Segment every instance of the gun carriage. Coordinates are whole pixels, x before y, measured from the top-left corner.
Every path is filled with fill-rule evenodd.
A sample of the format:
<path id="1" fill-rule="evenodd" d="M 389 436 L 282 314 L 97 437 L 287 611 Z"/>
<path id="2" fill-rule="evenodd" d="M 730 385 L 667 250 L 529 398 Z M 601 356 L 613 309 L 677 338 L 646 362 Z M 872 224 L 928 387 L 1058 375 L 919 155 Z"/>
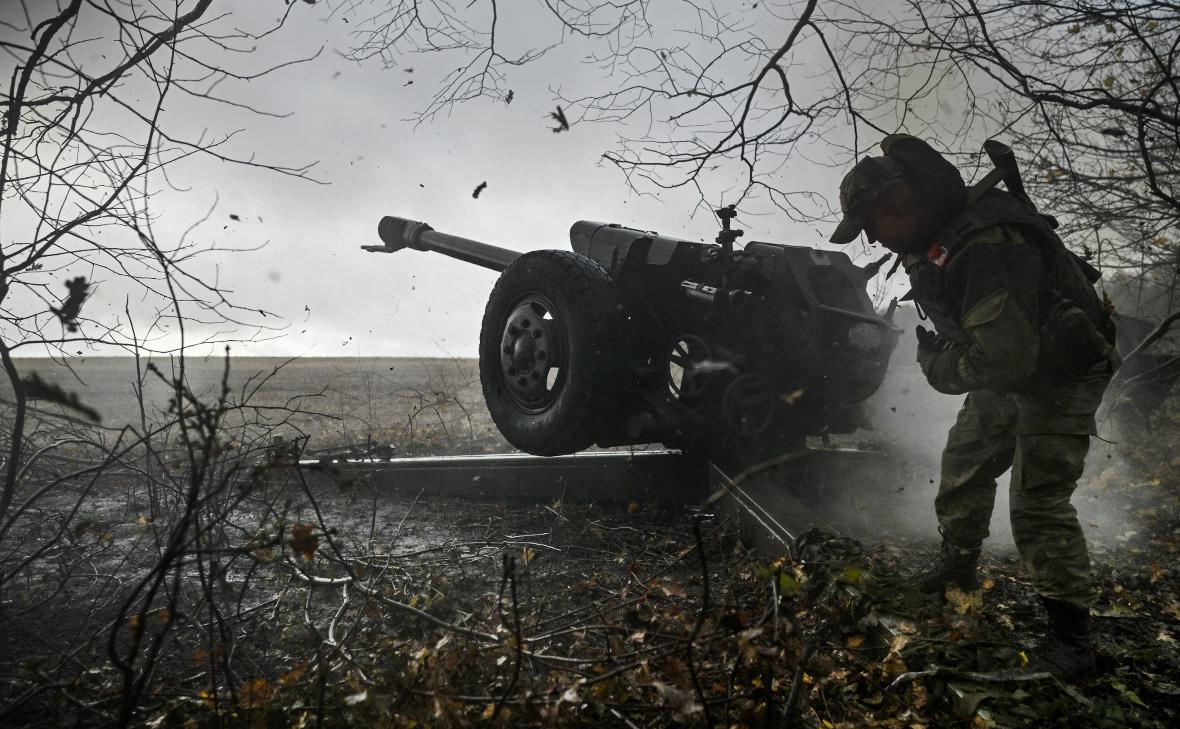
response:
<path id="1" fill-rule="evenodd" d="M 807 436 L 850 432 L 864 423 L 858 404 L 879 388 L 898 333 L 887 318 L 875 313 L 865 285 L 886 259 L 859 268 L 842 252 L 762 242 L 733 247 L 743 232 L 732 228 L 733 206 L 716 211 L 723 226 L 714 244 L 684 241 L 614 224 L 578 220 L 570 230 L 571 251 L 543 250 L 522 253 L 436 231 L 424 223 L 387 215 L 377 227 L 383 245 L 363 247 L 374 252 L 431 251 L 501 272 L 485 307 L 479 343 L 479 366 L 483 393 L 494 422 L 509 442 L 524 451 L 545 456 L 571 453 L 587 448 L 654 443 L 746 461 L 804 446 Z"/>

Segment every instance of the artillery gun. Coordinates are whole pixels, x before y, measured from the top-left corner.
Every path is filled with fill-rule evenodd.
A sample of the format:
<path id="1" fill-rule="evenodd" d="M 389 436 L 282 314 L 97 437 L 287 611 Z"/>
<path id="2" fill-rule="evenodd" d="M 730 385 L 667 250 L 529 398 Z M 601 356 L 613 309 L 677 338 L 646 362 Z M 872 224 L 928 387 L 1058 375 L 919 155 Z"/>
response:
<path id="1" fill-rule="evenodd" d="M 378 225 L 381 246 L 362 246 L 365 250 L 390 253 L 404 249 L 432 251 L 500 272 L 485 309 L 478 347 L 482 391 L 495 424 L 510 443 L 531 454 L 550 456 L 575 452 L 596 444 L 602 447 L 656 443 L 744 462 L 803 447 L 808 436 L 850 432 L 865 423 L 858 404 L 880 387 L 899 330 L 875 312 L 865 286 L 886 259 L 858 268 L 844 253 L 755 241 L 735 250 L 734 243 L 744 232 L 733 228 L 734 206 L 715 211 L 723 224 L 714 244 L 686 241 L 612 224 L 578 220 L 570 229 L 571 251 L 541 250 L 522 253 L 436 231 L 424 223 L 387 215 Z"/>

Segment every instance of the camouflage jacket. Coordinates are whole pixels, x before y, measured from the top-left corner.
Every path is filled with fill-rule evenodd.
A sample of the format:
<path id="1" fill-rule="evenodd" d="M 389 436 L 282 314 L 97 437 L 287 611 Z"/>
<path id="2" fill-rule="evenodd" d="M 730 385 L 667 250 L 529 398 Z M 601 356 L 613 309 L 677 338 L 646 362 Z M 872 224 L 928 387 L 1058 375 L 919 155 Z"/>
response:
<path id="1" fill-rule="evenodd" d="M 1077 375 L 1108 355 L 1113 331 L 1083 263 L 1067 250 L 1045 221 L 1020 199 L 999 190 L 992 190 L 941 228 L 926 251 L 902 258 L 912 286 L 911 296 L 940 333 L 955 345 L 936 356 L 927 373 L 931 385 L 943 393 L 956 394 L 982 389 L 1012 393 L 1036 386 L 1036 382 L 1057 381 Z"/>

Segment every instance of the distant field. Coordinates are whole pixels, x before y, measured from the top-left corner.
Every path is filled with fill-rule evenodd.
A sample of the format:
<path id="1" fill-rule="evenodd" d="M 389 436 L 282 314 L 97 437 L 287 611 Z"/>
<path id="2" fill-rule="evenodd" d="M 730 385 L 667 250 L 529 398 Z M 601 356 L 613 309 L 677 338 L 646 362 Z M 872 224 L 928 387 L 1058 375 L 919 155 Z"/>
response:
<path id="1" fill-rule="evenodd" d="M 507 447 L 495 432 L 482 399 L 475 359 L 388 358 L 306 358 L 290 361 L 282 358 L 232 357 L 228 379 L 231 401 L 269 407 L 288 406 L 303 413 L 291 419 L 291 436 L 299 431 L 311 436 L 310 449 L 365 442 L 396 443 L 404 449 L 434 451 L 452 447 L 475 446 L 478 451 Z M 57 384 L 103 415 L 103 426 L 116 427 L 140 424 L 140 409 L 134 394 L 135 362 L 128 357 L 71 358 L 69 369 L 49 359 L 18 359 L 23 376 L 36 371 L 45 381 Z M 186 360 L 184 373 L 191 389 L 208 402 L 217 399 L 225 361 L 211 358 Z M 169 387 L 154 374 L 146 373 L 144 402 L 150 420 L 161 416 L 168 409 Z M 167 375 L 173 371 L 170 362 L 160 360 L 156 365 Z M 5 383 L 0 390 L 7 400 L 12 393 Z"/>

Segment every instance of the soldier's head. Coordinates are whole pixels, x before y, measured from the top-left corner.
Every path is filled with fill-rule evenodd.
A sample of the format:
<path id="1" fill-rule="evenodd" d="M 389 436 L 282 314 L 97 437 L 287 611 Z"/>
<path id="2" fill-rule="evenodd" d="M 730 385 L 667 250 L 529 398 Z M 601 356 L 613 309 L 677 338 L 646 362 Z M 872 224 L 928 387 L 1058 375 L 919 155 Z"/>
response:
<path id="1" fill-rule="evenodd" d="M 863 158 L 843 179 L 840 190 L 840 201 L 843 218 L 830 240 L 838 244 L 848 244 L 864 232 L 871 242 L 879 242 L 891 251 L 905 253 L 925 248 L 938 228 L 961 210 L 965 202 L 965 187 L 957 169 L 925 142 L 909 135 L 897 134 L 888 137 L 881 143 L 885 156 Z"/>
<path id="2" fill-rule="evenodd" d="M 919 249 L 929 244 L 928 236 L 932 231 L 930 208 L 918 186 L 912 181 L 902 165 L 888 156 L 863 158 L 843 179 L 840 189 L 840 201 L 843 218 L 830 240 L 832 243 L 845 244 L 852 242 L 864 231 L 870 242 L 879 243 L 891 251 L 904 253 Z"/>

